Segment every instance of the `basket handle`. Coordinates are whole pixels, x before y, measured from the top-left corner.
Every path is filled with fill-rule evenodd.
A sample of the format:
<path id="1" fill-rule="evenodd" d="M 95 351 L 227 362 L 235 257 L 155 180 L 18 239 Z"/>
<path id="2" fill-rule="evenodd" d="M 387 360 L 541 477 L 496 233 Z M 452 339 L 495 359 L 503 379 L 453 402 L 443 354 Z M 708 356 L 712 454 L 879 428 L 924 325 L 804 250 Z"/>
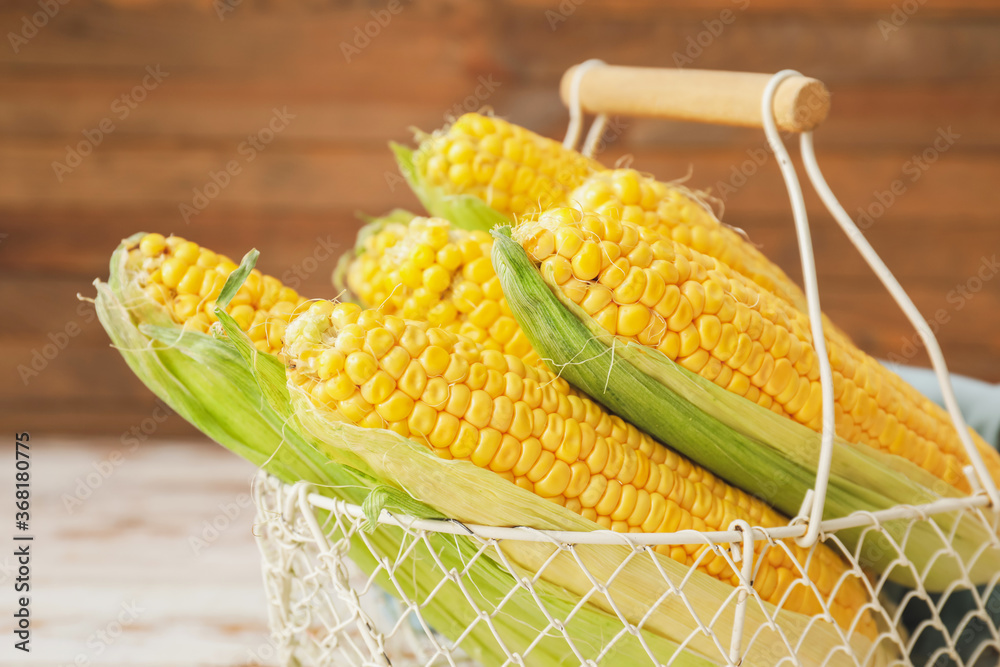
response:
<path id="1" fill-rule="evenodd" d="M 755 73 L 600 65 L 588 69 L 579 77 L 579 101 L 584 112 L 599 114 L 665 118 L 735 126 L 763 127 L 761 108 L 762 94 L 773 75 Z M 798 75 L 783 80 L 775 92 L 772 109 L 779 130 L 797 132 L 813 130 L 827 117 L 830 105 L 830 93 L 822 82 L 813 78 Z M 561 80 L 560 91 L 563 102 L 569 106 L 576 70 L 581 65 L 575 65 L 566 71 Z"/>

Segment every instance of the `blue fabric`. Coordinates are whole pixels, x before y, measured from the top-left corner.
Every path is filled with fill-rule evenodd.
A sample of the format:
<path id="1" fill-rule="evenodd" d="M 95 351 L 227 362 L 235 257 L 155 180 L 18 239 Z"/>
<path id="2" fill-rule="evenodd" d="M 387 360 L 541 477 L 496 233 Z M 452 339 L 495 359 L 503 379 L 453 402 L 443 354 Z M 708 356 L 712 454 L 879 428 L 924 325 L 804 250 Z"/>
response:
<path id="1" fill-rule="evenodd" d="M 952 383 L 959 406 L 969 426 L 995 447 L 1000 447 L 1000 386 L 962 376 L 952 375 Z M 977 608 L 970 590 L 959 590 L 952 593 L 940 610 L 941 620 L 955 639 L 956 647 L 963 661 L 967 661 L 983 642 L 990 640 L 990 629 L 981 617 L 972 617 L 959 629 L 967 614 Z M 932 662 L 929 658 L 945 645 L 944 638 L 936 629 L 925 627 L 911 649 L 910 658 L 916 667 L 951 667 L 957 663 L 943 655 Z M 884 365 L 939 405 L 944 406 L 942 395 L 936 375 L 931 369 L 904 366 L 883 361 Z M 911 598 L 902 611 L 901 621 L 911 634 L 932 617 L 928 605 L 917 598 Z M 987 591 L 986 587 L 977 587 L 994 627 L 1000 624 L 1000 586 Z M 979 667 L 1000 665 L 1000 656 L 995 649 L 990 648 L 983 652 L 975 664 Z M 882 594 L 899 604 L 909 589 L 888 582 Z M 941 595 L 930 595 L 934 605 L 941 605 Z"/>
<path id="2" fill-rule="evenodd" d="M 971 378 L 952 374 L 952 383 L 960 407 L 969 426 L 995 447 L 1000 448 L 1000 385 L 992 384 Z M 936 375 L 931 369 L 904 366 L 884 361 L 882 363 L 930 399 L 943 407 L 944 403 Z"/>

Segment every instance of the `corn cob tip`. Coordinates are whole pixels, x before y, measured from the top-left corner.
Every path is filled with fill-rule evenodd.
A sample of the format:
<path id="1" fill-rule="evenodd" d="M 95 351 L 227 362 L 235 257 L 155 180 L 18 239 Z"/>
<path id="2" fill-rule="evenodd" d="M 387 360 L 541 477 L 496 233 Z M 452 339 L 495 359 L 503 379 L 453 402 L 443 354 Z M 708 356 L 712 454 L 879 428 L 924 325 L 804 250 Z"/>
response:
<path id="1" fill-rule="evenodd" d="M 421 142 L 414 156 L 414 163 L 423 183 L 447 194 L 475 196 L 510 218 L 564 203 L 570 191 L 602 167 L 599 163 L 574 151 L 563 148 L 561 144 L 501 119 L 476 113 L 467 113 Z"/>
<path id="2" fill-rule="evenodd" d="M 205 333 L 218 321 L 215 312 L 217 299 L 228 277 L 238 266 L 231 259 L 178 236 L 149 233 L 126 243 L 128 254 L 126 268 L 147 296 L 165 309 L 176 323 L 189 330 Z M 254 269 L 225 309 L 249 336 L 259 350 L 275 354 L 279 352 L 286 324 L 299 310 L 305 300 L 293 289 L 283 285 L 279 280 Z"/>

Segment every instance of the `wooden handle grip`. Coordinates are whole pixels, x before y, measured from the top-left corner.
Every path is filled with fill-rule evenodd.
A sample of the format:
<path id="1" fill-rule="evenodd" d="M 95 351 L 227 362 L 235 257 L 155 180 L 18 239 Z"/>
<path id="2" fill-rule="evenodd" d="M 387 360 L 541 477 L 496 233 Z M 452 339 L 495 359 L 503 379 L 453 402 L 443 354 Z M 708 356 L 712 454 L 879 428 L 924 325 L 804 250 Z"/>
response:
<path id="1" fill-rule="evenodd" d="M 582 76 L 579 89 L 581 106 L 585 112 L 642 117 L 656 117 L 737 126 L 762 127 L 761 100 L 764 89 L 773 75 L 737 72 L 612 66 L 601 65 L 588 69 Z M 830 104 L 829 92 L 821 81 L 803 76 L 794 76 L 781 82 L 774 94 L 773 111 L 779 130 L 801 132 L 814 129 L 827 117 Z M 577 65 L 564 74 L 560 86 L 562 101 L 568 105 Z"/>

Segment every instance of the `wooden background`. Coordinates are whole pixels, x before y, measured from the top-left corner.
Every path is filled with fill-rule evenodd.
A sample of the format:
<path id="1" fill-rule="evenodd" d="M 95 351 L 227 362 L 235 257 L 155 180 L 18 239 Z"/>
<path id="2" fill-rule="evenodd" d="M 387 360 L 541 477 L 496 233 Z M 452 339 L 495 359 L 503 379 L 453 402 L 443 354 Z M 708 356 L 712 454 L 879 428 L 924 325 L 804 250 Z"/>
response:
<path id="1" fill-rule="evenodd" d="M 938 332 L 954 371 L 1000 381 L 1000 285 L 988 264 L 1000 250 L 1000 9 L 990 0 L 931 3 L 878 3 L 865 0 L 815 3 L 809 10 L 790 0 L 687 1 L 531 0 L 460 2 L 401 0 L 400 10 L 348 63 L 341 46 L 390 2 L 231 0 L 183 2 L 132 0 L 104 3 L 70 0 L 35 33 L 24 29 L 24 18 L 40 11 L 37 1 L 2 4 L 0 14 L 0 217 L 0 420 L 5 430 L 120 435 L 154 414 L 154 398 L 131 374 L 78 294 L 90 295 L 119 239 L 136 231 L 175 232 L 238 258 L 253 245 L 263 250 L 259 267 L 277 275 L 312 268 L 300 289 L 311 296 L 328 296 L 333 257 L 317 262 L 330 242 L 348 248 L 358 224 L 354 214 L 416 204 L 397 180 L 386 140 L 408 140 L 411 125 L 430 131 L 487 80 L 494 91 L 470 100 L 544 134 L 561 137 L 567 117 L 556 95 L 559 76 L 572 64 L 594 56 L 616 64 L 675 66 L 675 53 L 692 59 L 684 66 L 768 72 L 790 67 L 825 80 L 834 95 L 832 117 L 815 138 L 830 183 L 853 216 L 900 178 L 905 189 L 867 233 L 926 315 L 942 312 L 950 319 Z M 755 131 L 621 119 L 624 131 L 601 156 L 608 164 L 629 153 L 636 167 L 670 180 L 693 170 L 691 185 L 705 188 L 726 180 L 765 140 Z M 866 349 L 880 355 L 905 354 L 912 332 L 810 193 L 824 309 Z M 727 198 L 725 220 L 743 229 L 793 275 L 799 273 L 787 199 L 775 166 L 770 160 Z M 233 158 L 243 169 L 200 214 L 185 223 L 178 208 Z M 268 123 L 276 107 L 296 116 L 249 164 L 238 146 Z M 115 126 L 76 167 L 59 180 L 53 168 L 107 117 Z M 124 116 L 117 99 L 141 83 L 149 66 L 168 75 Z M 912 160 L 949 129 L 958 138 L 914 181 Z M 193 432 L 174 417 L 157 426 L 157 435 Z M 35 355 L 54 339 L 64 344 L 52 360 Z M 41 371 L 23 378 L 33 359 Z"/>

